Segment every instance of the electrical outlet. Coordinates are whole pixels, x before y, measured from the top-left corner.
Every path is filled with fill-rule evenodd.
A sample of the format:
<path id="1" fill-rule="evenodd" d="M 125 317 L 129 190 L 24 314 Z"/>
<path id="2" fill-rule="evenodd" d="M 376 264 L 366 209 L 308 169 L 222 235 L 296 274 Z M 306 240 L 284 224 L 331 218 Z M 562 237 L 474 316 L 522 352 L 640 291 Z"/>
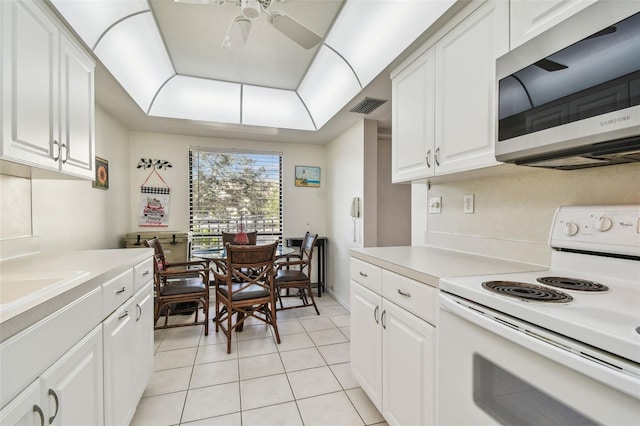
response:
<path id="1" fill-rule="evenodd" d="M 431 214 L 437 214 L 441 213 L 442 203 L 442 197 L 438 196 L 440 197 L 431 197 L 429 198 L 428 207 L 428 213 Z"/>
<path id="2" fill-rule="evenodd" d="M 470 214 L 474 213 L 474 194 L 465 194 L 464 197 L 464 205 L 463 210 L 465 214 Z"/>

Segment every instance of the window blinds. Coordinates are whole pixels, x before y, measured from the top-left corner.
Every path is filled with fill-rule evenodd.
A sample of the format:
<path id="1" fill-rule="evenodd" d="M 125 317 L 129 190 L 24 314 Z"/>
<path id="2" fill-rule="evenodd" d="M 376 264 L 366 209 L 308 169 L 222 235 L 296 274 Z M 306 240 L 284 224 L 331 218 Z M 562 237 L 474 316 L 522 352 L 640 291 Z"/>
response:
<path id="1" fill-rule="evenodd" d="M 222 246 L 221 232 L 258 231 L 258 242 L 272 242 L 282 239 L 282 155 L 278 153 L 227 151 L 215 151 L 197 147 L 191 147 L 189 153 L 190 177 L 190 229 L 193 234 L 193 249 L 215 248 Z"/>

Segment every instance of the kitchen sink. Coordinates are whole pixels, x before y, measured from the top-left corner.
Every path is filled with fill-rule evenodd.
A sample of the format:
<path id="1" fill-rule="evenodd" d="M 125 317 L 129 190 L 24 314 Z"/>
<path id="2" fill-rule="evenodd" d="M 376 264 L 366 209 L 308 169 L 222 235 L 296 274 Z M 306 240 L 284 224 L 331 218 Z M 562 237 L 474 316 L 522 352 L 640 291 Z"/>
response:
<path id="1" fill-rule="evenodd" d="M 10 304 L 24 298 L 29 299 L 43 293 L 48 293 L 70 285 L 89 274 L 85 271 L 70 270 L 72 271 L 61 271 L 53 272 L 43 271 L 23 273 L 5 274 L 0 274 L 0 306 Z"/>

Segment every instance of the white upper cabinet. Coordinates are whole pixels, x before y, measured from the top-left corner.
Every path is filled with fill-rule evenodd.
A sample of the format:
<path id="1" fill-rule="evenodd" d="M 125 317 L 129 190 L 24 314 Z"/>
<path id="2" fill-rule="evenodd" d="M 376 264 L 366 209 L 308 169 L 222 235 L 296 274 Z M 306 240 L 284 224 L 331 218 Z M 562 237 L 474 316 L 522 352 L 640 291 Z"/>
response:
<path id="1" fill-rule="evenodd" d="M 495 74 L 495 60 L 509 50 L 509 3 L 505 1 L 488 1 L 476 9 L 433 44 L 416 60 L 392 76 L 393 103 L 392 182 L 409 182 L 430 177 L 497 165 L 494 154 L 496 89 Z"/>
<path id="2" fill-rule="evenodd" d="M 434 102 L 435 72 L 434 51 L 430 49 L 395 77 L 392 82 L 392 142 L 392 158 L 393 182 L 404 182 L 433 175 L 434 125 Z"/>
<path id="3" fill-rule="evenodd" d="M 550 28 L 597 1 L 598 0 L 510 0 L 510 26 L 511 44 L 510 48 L 513 49 Z"/>
<path id="4" fill-rule="evenodd" d="M 0 2 L 2 29 L 2 141 L 0 145 L 0 159 L 6 160 L 75 177 L 94 179 L 95 116 L 94 95 L 94 60 L 70 40 L 42 3 L 22 0 L 9 0 Z"/>
<path id="5" fill-rule="evenodd" d="M 495 159 L 496 118 L 496 91 L 495 62 L 498 57 L 508 52 L 509 47 L 508 10 L 508 1 L 489 1 L 475 11 L 446 35 L 435 46 L 436 58 L 435 117 L 435 155 L 436 174 L 444 174 L 481 168 L 499 164 Z"/>

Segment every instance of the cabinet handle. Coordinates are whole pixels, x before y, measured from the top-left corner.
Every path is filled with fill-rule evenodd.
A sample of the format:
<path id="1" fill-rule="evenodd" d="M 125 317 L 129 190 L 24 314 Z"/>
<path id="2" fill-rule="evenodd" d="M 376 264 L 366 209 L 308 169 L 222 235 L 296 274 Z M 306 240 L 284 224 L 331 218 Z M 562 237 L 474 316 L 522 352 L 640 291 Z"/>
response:
<path id="1" fill-rule="evenodd" d="M 49 424 L 52 424 L 54 420 L 57 416 L 59 408 L 59 401 L 58 397 L 56 393 L 53 389 L 49 389 L 48 394 L 54 398 L 55 404 L 55 411 L 52 417 L 49 418 Z"/>
<path id="2" fill-rule="evenodd" d="M 44 414 L 41 408 L 36 404 L 33 407 L 33 411 L 34 411 L 39 414 L 41 426 L 44 426 Z"/>
<path id="3" fill-rule="evenodd" d="M 61 148 L 59 142 L 56 140 L 54 140 L 53 143 L 54 146 L 57 146 L 58 150 L 57 151 L 57 155 L 56 155 L 53 157 L 54 161 L 58 161 L 60 158 Z"/>
<path id="4" fill-rule="evenodd" d="M 150 271 L 148 270 L 147 270 L 143 272 L 142 275 L 143 277 L 149 275 Z"/>
<path id="5" fill-rule="evenodd" d="M 435 150 L 435 154 L 434 156 L 436 165 L 439 166 L 440 166 L 439 157 L 440 149 L 439 147 Z"/>
<path id="6" fill-rule="evenodd" d="M 62 162 L 63 164 L 67 162 L 69 158 L 70 152 L 69 147 L 65 144 L 63 142 L 61 149 L 61 151 L 63 147 L 64 148 L 66 153 L 65 158 Z"/>
<path id="7" fill-rule="evenodd" d="M 122 293 L 126 291 L 126 287 L 123 286 L 121 289 L 117 290 L 116 289 L 116 294 L 118 294 Z"/>
<path id="8" fill-rule="evenodd" d="M 129 315 L 129 311 L 127 309 L 123 314 L 118 317 L 118 320 L 120 320 L 128 316 Z"/>
<path id="9" fill-rule="evenodd" d="M 400 295 L 411 298 L 411 294 L 400 289 L 397 289 L 397 291 Z"/>
<path id="10" fill-rule="evenodd" d="M 136 306 L 138 314 L 136 320 L 137 323 L 140 319 L 142 315 L 142 309 L 140 305 L 141 304 L 136 304 Z"/>
<path id="11" fill-rule="evenodd" d="M 379 306 L 377 305 L 374 311 L 374 319 L 377 325 L 378 324 L 379 324 L 378 314 L 379 310 Z"/>
<path id="12" fill-rule="evenodd" d="M 361 276 L 366 278 L 367 276 L 368 278 L 368 274 L 364 273 L 360 271 L 359 274 Z"/>
<path id="13" fill-rule="evenodd" d="M 383 329 L 386 329 L 385 316 L 386 318 L 386 311 L 385 309 L 382 313 L 381 317 L 381 321 Z"/>
<path id="14" fill-rule="evenodd" d="M 431 164 L 430 160 L 431 154 L 431 149 L 429 149 L 426 154 L 426 164 L 428 168 L 431 168 Z"/>

